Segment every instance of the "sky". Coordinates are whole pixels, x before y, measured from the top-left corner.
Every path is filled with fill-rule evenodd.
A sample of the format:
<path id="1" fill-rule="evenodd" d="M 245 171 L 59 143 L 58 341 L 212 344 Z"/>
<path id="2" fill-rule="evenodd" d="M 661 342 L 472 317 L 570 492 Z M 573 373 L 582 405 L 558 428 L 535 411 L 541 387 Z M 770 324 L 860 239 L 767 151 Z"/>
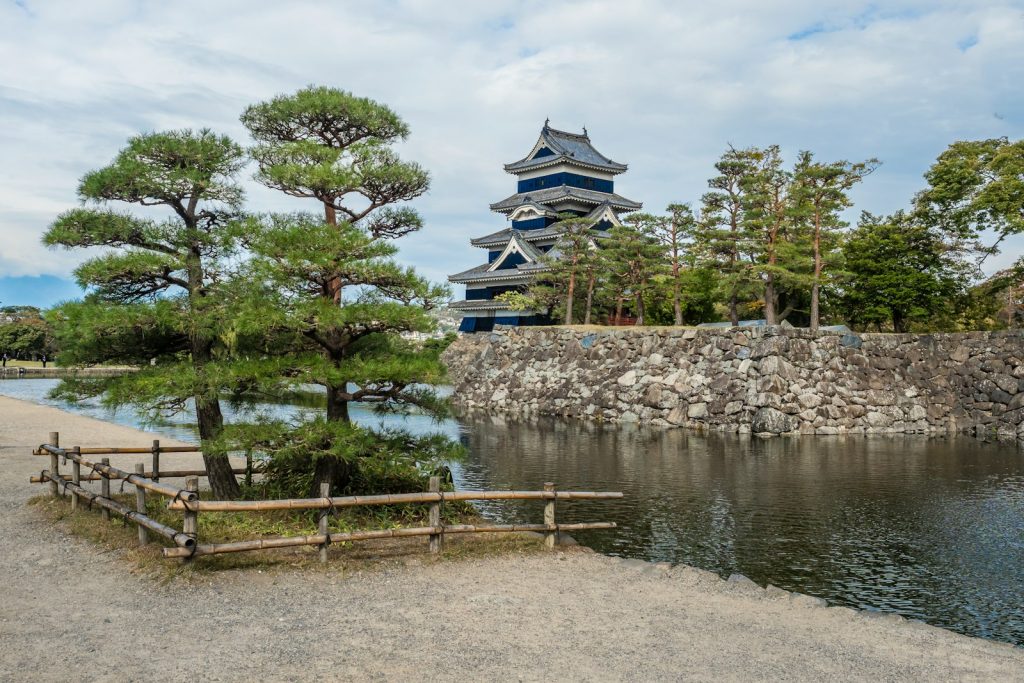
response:
<path id="1" fill-rule="evenodd" d="M 469 239 L 505 228 L 506 220 L 487 206 L 515 192 L 515 180 L 501 166 L 527 155 L 547 117 L 555 128 L 577 131 L 586 126 L 597 149 L 630 168 L 616 180 L 616 191 L 657 213 L 671 202 L 698 202 L 725 148 L 780 144 L 790 163 L 802 148 L 825 160 L 879 158 L 883 165 L 851 193 L 858 212 L 888 213 L 908 206 L 930 164 L 954 140 L 1024 135 L 1024 0 L 977 2 L 946 0 L 874 2 L 831 0 L 681 2 L 677 0 L 479 1 L 282 2 L 276 1 L 0 0 L 0 303 L 47 306 L 80 294 L 71 272 L 89 253 L 46 249 L 39 238 L 58 213 L 78 205 L 76 186 L 83 173 L 107 164 L 130 136 L 147 131 L 207 127 L 249 144 L 238 118 L 244 106 L 312 84 L 337 87 L 384 102 L 397 111 L 412 128 L 401 155 L 422 164 L 433 175 L 430 193 L 412 203 L 424 217 L 424 230 L 400 241 L 400 258 L 436 282 L 486 260 L 483 251 L 469 247 Z M 250 211 L 315 210 L 310 201 L 285 197 L 253 182 L 251 167 L 242 173 Z M 1024 251 L 1024 237 L 1003 242 L 1001 255 L 984 264 L 987 272 L 1006 266 Z"/>

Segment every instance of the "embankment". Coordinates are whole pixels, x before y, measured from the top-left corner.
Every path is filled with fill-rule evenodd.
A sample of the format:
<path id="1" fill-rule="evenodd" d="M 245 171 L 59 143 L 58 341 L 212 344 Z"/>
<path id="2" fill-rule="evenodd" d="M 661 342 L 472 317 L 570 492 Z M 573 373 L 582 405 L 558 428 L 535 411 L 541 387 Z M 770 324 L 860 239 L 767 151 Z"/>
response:
<path id="1" fill-rule="evenodd" d="M 539 414 L 760 434 L 925 433 L 965 432 L 1024 440 L 1024 331 L 918 335 L 818 333 L 783 327 L 718 329 L 537 327 L 533 328 L 499 328 L 495 333 L 461 337 L 444 354 L 455 385 L 453 399 L 461 407 L 524 415 Z"/>

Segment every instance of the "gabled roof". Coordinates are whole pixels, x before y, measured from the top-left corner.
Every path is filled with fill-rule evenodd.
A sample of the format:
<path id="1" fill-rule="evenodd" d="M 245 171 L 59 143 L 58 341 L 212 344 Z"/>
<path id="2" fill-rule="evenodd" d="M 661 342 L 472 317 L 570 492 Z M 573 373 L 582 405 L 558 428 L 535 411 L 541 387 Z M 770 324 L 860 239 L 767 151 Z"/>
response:
<path id="1" fill-rule="evenodd" d="M 505 245 L 511 237 L 514 230 L 513 228 L 506 228 L 502 230 L 482 237 L 471 239 L 471 246 L 482 247 L 501 245 Z M 558 224 L 554 224 L 544 228 L 518 231 L 520 239 L 531 242 L 537 242 L 551 239 L 556 237 L 560 234 L 559 230 L 554 227 Z"/>
<path id="2" fill-rule="evenodd" d="M 511 284 L 527 283 L 531 272 L 536 272 L 537 268 L 533 268 L 528 271 L 524 271 L 524 266 L 535 266 L 531 263 L 521 264 L 515 268 L 494 271 L 490 271 L 491 263 L 485 263 L 463 272 L 448 276 L 449 281 L 455 283 L 484 282 L 499 282 Z"/>
<path id="3" fill-rule="evenodd" d="M 594 148 L 585 129 L 579 134 L 553 129 L 546 121 L 539 138 L 531 152 L 524 159 L 504 165 L 506 171 L 513 174 L 561 163 L 567 163 L 600 170 L 614 174 L 622 173 L 627 170 L 627 166 L 607 158 Z M 545 149 L 549 153 L 542 153 Z"/>
<path id="4" fill-rule="evenodd" d="M 515 208 L 515 211 L 526 209 L 531 209 L 541 216 L 557 217 L 558 213 L 552 209 L 531 199 L 531 200 L 525 202 Z"/>
<path id="5" fill-rule="evenodd" d="M 538 203 L 548 205 L 556 204 L 562 200 L 574 200 L 596 206 L 607 204 L 616 209 L 627 211 L 632 211 L 642 209 L 642 204 L 613 193 L 609 193 L 563 185 L 563 186 L 541 189 L 527 193 L 515 194 L 499 202 L 490 205 L 490 210 L 502 213 L 508 213 L 526 203 Z"/>
<path id="6" fill-rule="evenodd" d="M 609 202 L 605 202 L 597 206 L 584 217 L 595 221 L 595 223 L 606 220 L 615 226 L 621 226 L 622 224 L 613 206 Z"/>
<path id="7" fill-rule="evenodd" d="M 482 247 L 505 245 L 515 232 L 519 239 L 531 242 L 540 242 L 556 238 L 562 233 L 557 222 L 547 227 L 527 230 L 517 230 L 509 228 L 481 237 L 471 239 L 471 246 Z M 597 206 L 582 218 L 592 219 L 595 224 L 605 219 L 616 226 L 622 225 L 617 213 L 610 203 L 606 202 Z"/>
<path id="8" fill-rule="evenodd" d="M 523 256 L 527 263 L 536 263 L 540 261 L 543 253 L 521 237 L 520 231 L 513 230 L 510 239 L 501 254 L 494 260 L 488 271 L 507 270 L 500 267 L 510 255 L 515 253 L 519 253 Z"/>
<path id="9" fill-rule="evenodd" d="M 453 310 L 504 310 L 508 309 L 508 304 L 502 301 L 491 299 L 482 299 L 478 300 L 462 300 L 450 302 L 447 307 Z"/>

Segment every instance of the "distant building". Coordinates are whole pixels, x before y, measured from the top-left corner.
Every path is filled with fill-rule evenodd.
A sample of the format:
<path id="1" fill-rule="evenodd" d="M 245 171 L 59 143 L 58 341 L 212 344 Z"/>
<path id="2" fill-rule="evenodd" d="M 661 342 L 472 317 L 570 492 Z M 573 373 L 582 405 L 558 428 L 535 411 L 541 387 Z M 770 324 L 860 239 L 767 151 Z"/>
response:
<path id="1" fill-rule="evenodd" d="M 518 177 L 516 194 L 489 206 L 491 210 L 505 215 L 511 226 L 498 232 L 471 240 L 473 246 L 488 250 L 487 262 L 449 277 L 450 282 L 466 285 L 466 299 L 451 303 L 450 309 L 463 313 L 459 330 L 465 332 L 490 331 L 495 324 L 520 325 L 548 324 L 548 320 L 536 311 L 512 311 L 495 297 L 507 291 L 524 291 L 532 278 L 545 269 L 541 256 L 556 247 L 560 234 L 557 224 L 559 214 L 569 213 L 594 219 L 594 229 L 605 230 L 620 223 L 619 214 L 639 210 L 643 205 L 614 193 L 614 177 L 627 170 L 627 166 L 608 159 L 593 147 L 585 127 L 581 135 L 551 128 L 546 120 L 539 138 L 528 155 L 522 159 L 504 166 L 505 171 Z"/>

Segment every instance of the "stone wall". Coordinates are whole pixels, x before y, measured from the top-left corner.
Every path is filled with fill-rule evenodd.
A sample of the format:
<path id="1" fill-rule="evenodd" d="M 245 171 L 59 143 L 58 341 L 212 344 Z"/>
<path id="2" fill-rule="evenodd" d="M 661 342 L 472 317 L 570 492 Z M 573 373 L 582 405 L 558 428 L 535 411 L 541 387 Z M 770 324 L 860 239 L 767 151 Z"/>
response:
<path id="1" fill-rule="evenodd" d="M 517 414 L 542 414 L 761 434 L 918 433 L 968 432 L 1024 439 L 1024 331 L 920 335 L 810 333 L 806 330 L 780 328 L 687 329 L 679 328 L 611 328 L 598 331 L 556 327 L 499 329 L 494 333 L 461 337 L 445 353 L 455 387 L 453 398 L 458 406 Z"/>

